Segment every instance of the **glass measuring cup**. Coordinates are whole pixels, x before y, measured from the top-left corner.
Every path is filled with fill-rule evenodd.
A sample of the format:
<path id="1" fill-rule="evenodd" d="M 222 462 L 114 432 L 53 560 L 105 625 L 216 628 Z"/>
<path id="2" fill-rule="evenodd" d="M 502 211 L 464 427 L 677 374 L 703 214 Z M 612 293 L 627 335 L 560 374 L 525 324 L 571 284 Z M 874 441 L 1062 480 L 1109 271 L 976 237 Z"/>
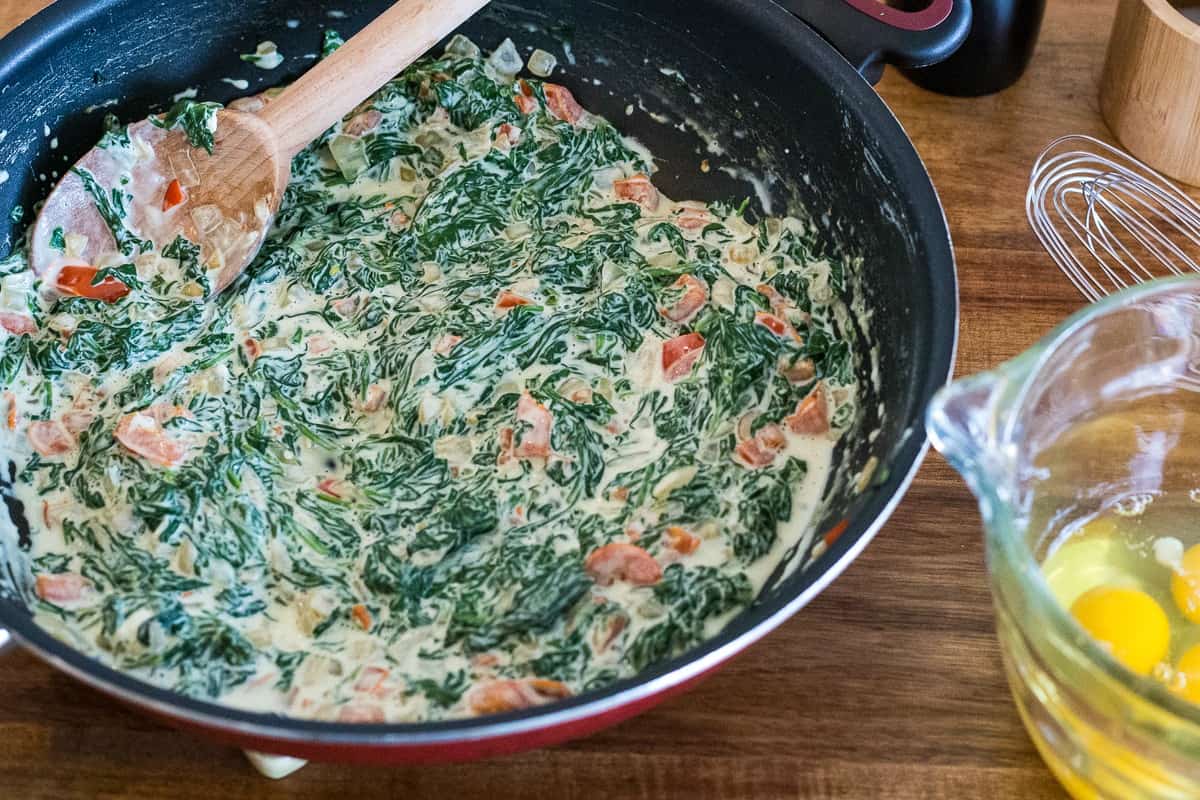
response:
<path id="1" fill-rule="evenodd" d="M 1107 298 L 1073 316 L 1032 349 L 995 370 L 958 381 L 939 393 L 928 412 L 931 441 L 963 476 L 978 499 L 986 531 L 988 567 L 1007 674 L 1019 712 L 1041 754 L 1070 793 L 1079 798 L 1200 798 L 1200 708 L 1173 694 L 1160 676 L 1139 676 L 1125 669 L 1078 625 L 1044 579 L 1040 563 L 1086 522 L 1118 504 L 1159 503 L 1172 523 L 1171 533 L 1189 545 L 1200 542 L 1200 361 L 1200 277 L 1156 281 Z M 1200 626 L 1184 622 L 1173 634 L 1200 642 Z"/>

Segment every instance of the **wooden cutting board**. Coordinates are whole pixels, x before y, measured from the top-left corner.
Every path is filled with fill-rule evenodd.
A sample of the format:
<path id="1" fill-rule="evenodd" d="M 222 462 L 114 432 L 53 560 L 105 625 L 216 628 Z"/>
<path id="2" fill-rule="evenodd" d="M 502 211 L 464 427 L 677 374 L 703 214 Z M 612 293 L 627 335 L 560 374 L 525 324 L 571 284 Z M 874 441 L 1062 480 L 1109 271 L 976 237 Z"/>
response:
<path id="1" fill-rule="evenodd" d="M 162 727 L 85 689 L 19 651 L 0 655 L 0 795 L 17 798 L 119 797 L 211 800 L 226 797 L 323 797 L 582 798 L 895 798 L 1022 798 L 1028 800 L 1064 797 L 1023 733 L 1002 674 L 983 559 L 980 522 L 972 497 L 940 456 L 932 455 L 892 520 L 862 557 L 805 611 L 695 690 L 608 732 L 558 748 L 484 763 L 416 768 L 371 768 L 312 765 L 279 784 L 257 777 L 239 753 Z M 1056 136 L 1074 131 L 1110 139 L 1098 113 L 1097 86 L 1116 0 L 1051 0 L 1039 50 L 1024 81 L 998 96 L 968 100 L 932 96 L 891 71 L 879 88 L 917 145 L 941 194 L 957 248 L 963 305 L 959 368 L 963 374 L 989 368 L 1025 349 L 1082 302 L 1039 247 L 1024 219 L 1023 201 L 1029 167 L 1040 149 Z M 46 5 L 45 0 L 2 0 L 0 33 Z"/>

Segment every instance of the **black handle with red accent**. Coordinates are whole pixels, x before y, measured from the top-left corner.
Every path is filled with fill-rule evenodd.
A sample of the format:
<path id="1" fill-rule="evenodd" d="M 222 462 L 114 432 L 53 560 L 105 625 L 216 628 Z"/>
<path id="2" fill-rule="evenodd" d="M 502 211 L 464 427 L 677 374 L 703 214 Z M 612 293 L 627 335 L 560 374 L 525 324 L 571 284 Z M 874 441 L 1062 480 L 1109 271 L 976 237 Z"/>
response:
<path id="1" fill-rule="evenodd" d="M 881 77 L 884 64 L 889 63 L 908 68 L 923 67 L 945 60 L 965 41 L 971 26 L 971 8 L 969 0 L 932 0 L 921 10 L 907 11 L 885 5 L 879 0 L 776 0 L 785 8 L 804 21 L 844 55 L 868 81 L 874 83 Z"/>

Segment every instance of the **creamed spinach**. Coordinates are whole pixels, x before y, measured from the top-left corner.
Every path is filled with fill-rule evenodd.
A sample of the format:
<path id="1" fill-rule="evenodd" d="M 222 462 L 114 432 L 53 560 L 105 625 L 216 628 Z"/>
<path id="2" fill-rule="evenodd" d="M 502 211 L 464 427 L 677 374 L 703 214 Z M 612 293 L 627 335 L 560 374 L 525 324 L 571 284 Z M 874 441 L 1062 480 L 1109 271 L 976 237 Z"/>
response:
<path id="1" fill-rule="evenodd" d="M 291 184 L 261 254 L 229 290 L 212 295 L 200 246 L 183 238 L 159 243 L 130 228 L 122 190 L 97 187 L 93 193 L 123 257 L 101 267 L 86 292 L 29 271 L 21 254 L 0 264 L 2 435 L 31 530 L 29 599 L 41 624 L 102 661 L 188 695 L 277 713 L 349 721 L 423 720 L 517 709 L 603 686 L 702 642 L 748 604 L 791 546 L 806 540 L 828 476 L 833 443 L 855 414 L 854 362 L 834 320 L 846 265 L 814 257 L 806 227 L 793 217 L 749 222 L 731 205 L 671 202 L 652 185 L 652 156 L 551 82 L 502 80 L 480 57 L 446 55 L 414 65 L 295 159 Z M 184 102 L 158 124 L 184 127 L 197 147 L 213 147 L 214 106 Z M 104 147 L 137 149 L 120 126 L 107 133 Z M 54 239 L 69 257 L 71 230 Z"/>

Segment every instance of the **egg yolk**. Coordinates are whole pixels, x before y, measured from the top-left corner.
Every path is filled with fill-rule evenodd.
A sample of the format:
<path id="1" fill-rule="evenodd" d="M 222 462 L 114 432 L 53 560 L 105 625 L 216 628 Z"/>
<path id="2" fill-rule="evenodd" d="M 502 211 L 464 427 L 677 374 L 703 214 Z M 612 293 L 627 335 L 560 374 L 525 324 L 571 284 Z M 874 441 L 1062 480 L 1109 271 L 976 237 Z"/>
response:
<path id="1" fill-rule="evenodd" d="M 1190 702 L 1200 705 L 1200 644 L 1190 647 L 1179 659 L 1175 668 L 1176 675 L 1175 680 L 1172 684 L 1172 690 L 1182 697 Z"/>
<path id="2" fill-rule="evenodd" d="M 1179 611 L 1191 622 L 1200 623 L 1200 545 L 1194 545 L 1185 552 L 1171 579 L 1171 592 Z"/>
<path id="3" fill-rule="evenodd" d="M 1166 614 L 1154 599 L 1144 592 L 1137 589 L 1101 586 L 1091 589 L 1080 596 L 1071 607 L 1071 614 L 1093 638 L 1109 647 L 1113 657 L 1131 671 L 1140 675 L 1147 675 L 1167 656 L 1170 640 L 1170 626 Z"/>

